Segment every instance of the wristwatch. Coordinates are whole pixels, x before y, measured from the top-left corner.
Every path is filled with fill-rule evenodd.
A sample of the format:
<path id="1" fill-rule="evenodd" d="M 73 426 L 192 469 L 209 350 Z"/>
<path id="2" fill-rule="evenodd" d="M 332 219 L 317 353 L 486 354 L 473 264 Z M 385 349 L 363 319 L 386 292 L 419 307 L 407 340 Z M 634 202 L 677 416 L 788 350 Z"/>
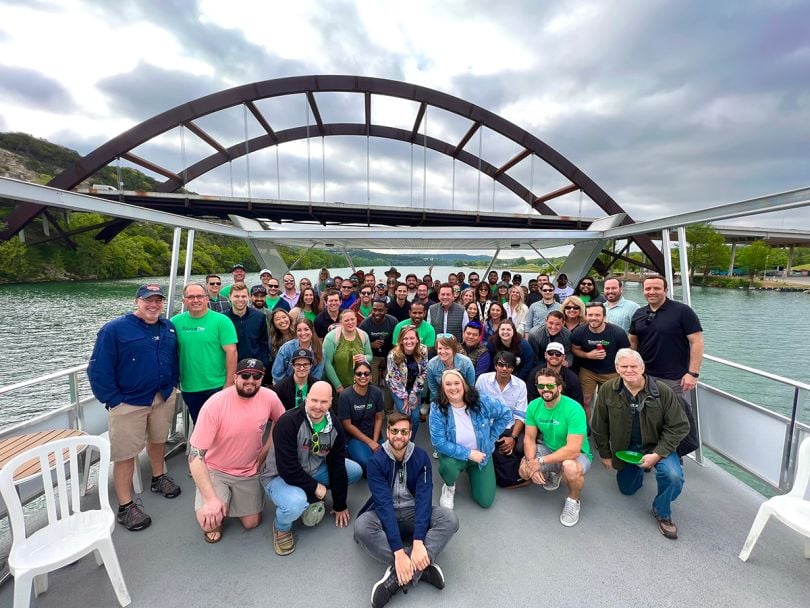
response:
<path id="1" fill-rule="evenodd" d="M 686 372 L 691 376 L 697 379 L 698 377 L 699 379 L 699 373 L 690 371 Z"/>
<path id="2" fill-rule="evenodd" d="M 516 442 L 518 437 L 514 435 L 511 436 L 511 437 L 514 442 Z"/>

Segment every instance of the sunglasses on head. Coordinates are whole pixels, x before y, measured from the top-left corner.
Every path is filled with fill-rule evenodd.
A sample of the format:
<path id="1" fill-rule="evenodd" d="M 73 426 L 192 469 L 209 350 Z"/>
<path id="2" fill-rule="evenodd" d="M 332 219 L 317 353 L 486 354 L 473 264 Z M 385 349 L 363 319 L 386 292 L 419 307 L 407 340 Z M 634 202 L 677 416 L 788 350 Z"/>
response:
<path id="1" fill-rule="evenodd" d="M 242 380 L 247 380 L 251 379 L 255 380 L 259 380 L 263 378 L 264 374 L 259 372 L 250 373 L 244 372 L 246 373 L 240 373 L 239 375 Z"/>

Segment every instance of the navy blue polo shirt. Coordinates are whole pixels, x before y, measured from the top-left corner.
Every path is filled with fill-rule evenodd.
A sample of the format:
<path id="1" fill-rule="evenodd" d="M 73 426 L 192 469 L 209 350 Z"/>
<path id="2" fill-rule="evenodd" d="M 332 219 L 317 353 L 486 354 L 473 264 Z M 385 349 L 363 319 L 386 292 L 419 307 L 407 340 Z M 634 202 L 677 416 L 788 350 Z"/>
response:
<path id="1" fill-rule="evenodd" d="M 697 316 L 689 306 L 667 298 L 662 306 L 654 313 L 649 305 L 639 308 L 632 317 L 629 334 L 637 336 L 638 342 L 638 350 L 644 360 L 647 374 L 664 379 L 679 380 L 689 371 L 690 349 L 687 335 L 704 331 Z"/>

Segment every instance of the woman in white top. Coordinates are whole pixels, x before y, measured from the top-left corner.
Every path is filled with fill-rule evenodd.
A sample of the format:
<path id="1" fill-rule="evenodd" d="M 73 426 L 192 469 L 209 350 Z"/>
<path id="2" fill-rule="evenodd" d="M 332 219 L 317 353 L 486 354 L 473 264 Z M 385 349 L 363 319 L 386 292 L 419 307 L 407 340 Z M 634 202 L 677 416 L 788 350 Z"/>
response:
<path id="1" fill-rule="evenodd" d="M 509 289 L 508 296 L 508 300 L 504 306 L 507 314 L 507 318 L 511 319 L 516 327 L 519 334 L 523 335 L 525 327 L 525 322 L 528 312 L 528 308 L 525 304 L 523 290 L 518 286 L 513 286 Z"/>

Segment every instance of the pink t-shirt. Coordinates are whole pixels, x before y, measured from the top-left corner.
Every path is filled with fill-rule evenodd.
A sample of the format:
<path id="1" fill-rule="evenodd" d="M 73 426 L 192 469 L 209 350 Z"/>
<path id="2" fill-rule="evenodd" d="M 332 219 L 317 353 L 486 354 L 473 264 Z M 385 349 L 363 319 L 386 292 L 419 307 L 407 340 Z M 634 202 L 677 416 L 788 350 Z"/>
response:
<path id="1" fill-rule="evenodd" d="M 263 435 L 269 419 L 276 423 L 285 410 L 276 393 L 269 389 L 262 387 L 256 395 L 251 398 L 241 398 L 233 385 L 217 393 L 206 402 L 201 410 L 190 440 L 191 444 L 197 448 L 206 450 L 205 459 L 207 467 L 235 476 L 245 477 L 257 474 L 258 465 L 256 461 L 263 444 Z"/>

